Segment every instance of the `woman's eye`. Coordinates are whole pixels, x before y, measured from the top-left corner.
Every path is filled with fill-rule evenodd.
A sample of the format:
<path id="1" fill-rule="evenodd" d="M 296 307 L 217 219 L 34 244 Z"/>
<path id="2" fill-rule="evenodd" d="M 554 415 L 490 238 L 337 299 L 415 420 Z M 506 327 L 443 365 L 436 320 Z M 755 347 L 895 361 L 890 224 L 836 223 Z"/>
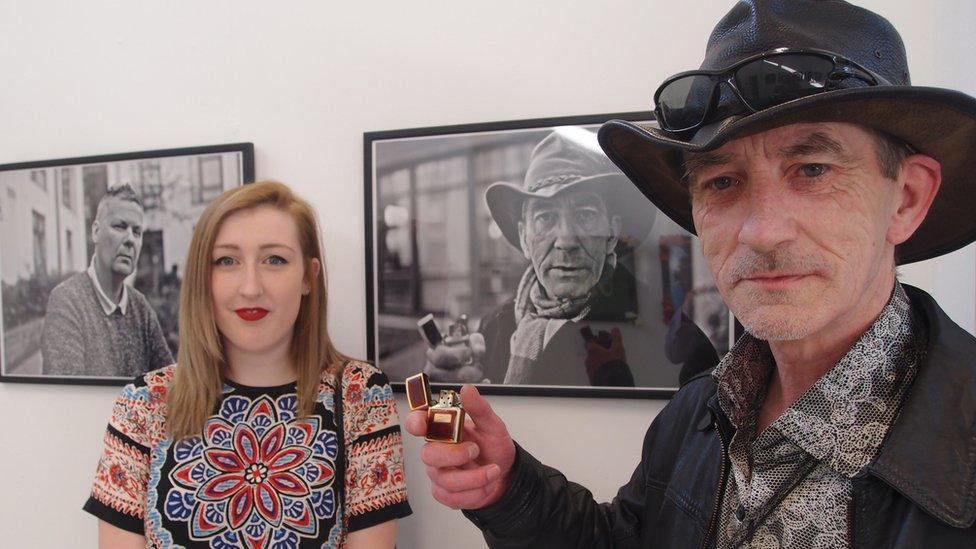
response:
<path id="1" fill-rule="evenodd" d="M 824 174 L 827 170 L 826 166 L 822 164 L 805 164 L 800 167 L 800 173 L 804 176 L 810 178 L 814 178 L 819 177 Z"/>
<path id="2" fill-rule="evenodd" d="M 267 262 L 274 265 L 283 265 L 289 263 L 285 259 L 280 256 L 276 255 L 268 256 Z"/>
<path id="3" fill-rule="evenodd" d="M 213 264 L 219 266 L 230 266 L 234 264 L 233 258 L 227 256 L 223 256 L 214 260 Z"/>

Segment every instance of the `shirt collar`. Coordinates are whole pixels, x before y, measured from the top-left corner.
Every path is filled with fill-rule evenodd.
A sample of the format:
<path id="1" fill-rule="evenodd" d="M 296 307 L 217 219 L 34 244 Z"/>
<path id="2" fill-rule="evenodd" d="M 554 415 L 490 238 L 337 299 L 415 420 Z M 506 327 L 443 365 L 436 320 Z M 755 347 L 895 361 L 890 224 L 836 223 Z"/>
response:
<path id="1" fill-rule="evenodd" d="M 847 476 L 853 476 L 873 460 L 912 380 L 925 346 L 924 331 L 916 330 L 909 301 L 902 286 L 896 281 L 891 297 L 876 320 L 841 359 L 771 425 L 805 451 Z M 712 373 L 718 385 L 719 404 L 737 429 L 754 420 L 765 396 L 770 375 L 775 364 L 767 343 L 746 333 Z"/>
<path id="2" fill-rule="evenodd" d="M 123 316 L 126 314 L 128 301 L 128 293 L 126 285 L 123 282 L 121 297 L 118 304 L 114 303 L 107 295 L 102 288 L 95 273 L 94 264 L 95 259 L 94 255 L 86 271 L 94 286 L 97 299 L 105 315 L 109 317 L 117 308 Z"/>

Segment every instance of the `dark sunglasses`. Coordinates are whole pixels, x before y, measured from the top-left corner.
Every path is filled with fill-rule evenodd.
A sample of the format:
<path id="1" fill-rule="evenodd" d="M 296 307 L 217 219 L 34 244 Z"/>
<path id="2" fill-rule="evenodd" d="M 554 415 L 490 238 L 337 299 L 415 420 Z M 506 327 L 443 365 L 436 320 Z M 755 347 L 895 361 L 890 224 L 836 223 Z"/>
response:
<path id="1" fill-rule="evenodd" d="M 712 71 L 698 70 L 683 72 L 668 78 L 656 91 L 654 97 L 656 118 L 661 128 L 674 133 L 690 132 L 704 125 L 717 102 L 719 84 L 726 83 L 746 107 L 754 112 L 795 99 L 839 88 L 841 80 L 856 78 L 870 85 L 889 85 L 888 81 L 879 75 L 849 60 L 831 52 L 809 49 L 779 48 L 743 60 L 725 69 Z"/>

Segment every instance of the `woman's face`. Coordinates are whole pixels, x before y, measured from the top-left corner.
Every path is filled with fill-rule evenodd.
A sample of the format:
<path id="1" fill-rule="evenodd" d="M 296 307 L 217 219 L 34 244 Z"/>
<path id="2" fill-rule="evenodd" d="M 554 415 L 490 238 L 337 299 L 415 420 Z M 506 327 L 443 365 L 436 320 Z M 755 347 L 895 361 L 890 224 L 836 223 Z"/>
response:
<path id="1" fill-rule="evenodd" d="M 310 280 L 317 274 L 318 260 L 312 259 L 312 273 L 306 276 L 297 227 L 293 219 L 286 213 L 269 204 L 232 213 L 221 224 L 213 247 L 211 280 L 213 307 L 216 324 L 223 338 L 226 354 L 231 366 L 236 356 L 249 355 L 283 356 L 288 351 L 302 296 L 309 292 Z"/>

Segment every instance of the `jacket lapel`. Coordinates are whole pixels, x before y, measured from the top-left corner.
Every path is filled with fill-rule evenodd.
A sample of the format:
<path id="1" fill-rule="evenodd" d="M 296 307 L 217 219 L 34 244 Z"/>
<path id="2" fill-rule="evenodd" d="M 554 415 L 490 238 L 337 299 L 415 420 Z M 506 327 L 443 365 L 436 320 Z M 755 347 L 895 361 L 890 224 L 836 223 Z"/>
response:
<path id="1" fill-rule="evenodd" d="M 926 292 L 904 285 L 915 312 L 928 329 L 928 348 L 900 414 L 892 427 L 875 462 L 868 467 L 868 471 L 888 484 L 934 517 L 954 527 L 967 529 L 976 523 L 976 339 L 952 321 Z"/>

